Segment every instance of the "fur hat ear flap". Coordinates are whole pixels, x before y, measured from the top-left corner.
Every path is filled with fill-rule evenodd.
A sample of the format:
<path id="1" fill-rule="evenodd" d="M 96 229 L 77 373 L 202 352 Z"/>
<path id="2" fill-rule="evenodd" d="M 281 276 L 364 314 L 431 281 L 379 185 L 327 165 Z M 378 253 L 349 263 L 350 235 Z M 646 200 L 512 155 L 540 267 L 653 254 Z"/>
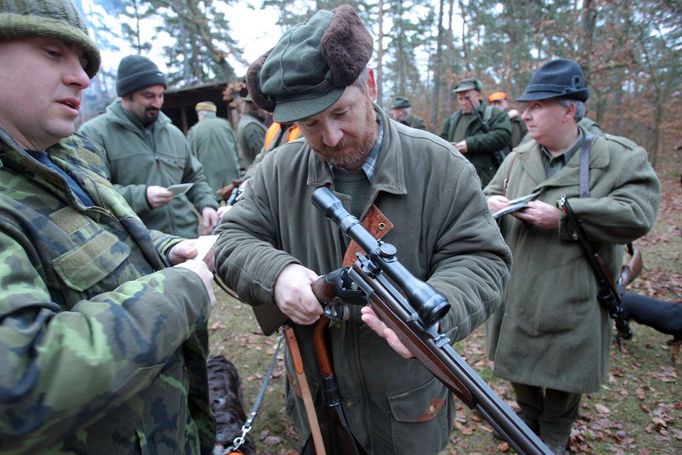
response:
<path id="1" fill-rule="evenodd" d="M 373 45 L 372 37 L 355 10 L 350 5 L 343 5 L 333 10 L 334 15 L 320 42 L 320 47 L 322 55 L 329 67 L 334 85 L 338 87 L 345 87 L 351 85 L 362 72 L 371 58 Z"/>
<path id="2" fill-rule="evenodd" d="M 246 76 L 246 84 L 248 89 L 249 95 L 256 106 L 269 112 L 273 112 L 275 108 L 276 104 L 260 90 L 260 72 L 265 62 L 273 49 L 270 49 L 251 64 L 248 69 Z"/>

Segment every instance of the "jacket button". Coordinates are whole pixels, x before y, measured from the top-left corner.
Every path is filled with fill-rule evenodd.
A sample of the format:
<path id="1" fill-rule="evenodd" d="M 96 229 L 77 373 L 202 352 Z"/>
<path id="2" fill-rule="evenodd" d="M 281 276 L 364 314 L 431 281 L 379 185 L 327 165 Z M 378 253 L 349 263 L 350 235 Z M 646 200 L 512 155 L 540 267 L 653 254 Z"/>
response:
<path id="1" fill-rule="evenodd" d="M 384 222 L 380 222 L 379 224 L 378 222 L 377 228 L 379 231 L 383 231 L 386 227 L 386 224 Z"/>

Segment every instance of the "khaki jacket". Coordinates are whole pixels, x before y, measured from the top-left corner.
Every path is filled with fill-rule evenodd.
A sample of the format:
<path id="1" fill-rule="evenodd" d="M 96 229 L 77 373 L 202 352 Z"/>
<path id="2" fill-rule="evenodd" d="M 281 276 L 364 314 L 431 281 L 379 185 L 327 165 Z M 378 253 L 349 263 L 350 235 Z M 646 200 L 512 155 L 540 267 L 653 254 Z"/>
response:
<path id="1" fill-rule="evenodd" d="M 106 155 L 104 170 L 106 175 L 148 227 L 182 237 L 193 238 L 198 235 L 198 219 L 191 205 L 200 213 L 204 207 L 218 208 L 217 199 L 207 182 L 201 164 L 191 153 L 185 137 L 179 129 L 173 125 L 168 117 L 162 113 L 152 127 L 145 129 L 140 122 L 134 120 L 122 109 L 120 99 L 109 105 L 105 113 L 87 122 L 78 131 L 103 147 Z M 192 187 L 186 194 L 174 197 L 166 206 L 152 209 L 146 198 L 146 187 L 152 185 L 165 187 L 180 183 L 194 183 Z"/>
<path id="2" fill-rule="evenodd" d="M 528 225 L 509 215 L 502 218 L 501 230 L 513 254 L 512 276 L 502 306 L 487 323 L 490 358 L 495 360 L 494 374 L 514 382 L 577 393 L 596 392 L 607 377 L 612 323 L 607 313 L 596 301 L 596 279 L 567 219 L 563 216 L 558 230 L 541 230 Z M 601 251 L 614 277 L 620 269 L 623 253 L 622 245 L 647 233 L 655 222 L 660 194 L 660 183 L 648 162 L 646 152 L 628 139 L 607 135 L 594 137 L 590 153 L 590 198 L 579 198 L 579 172 L 580 150 L 574 155 L 565 168 L 551 178 L 546 179 L 538 144 L 533 140 L 519 146 L 506 159 L 493 179 L 484 191 L 487 196 L 504 195 L 512 199 L 541 189 L 539 200 L 553 205 L 565 194 L 590 241 L 603 245 Z M 509 183 L 505 192 L 505 179 Z"/>
<path id="3" fill-rule="evenodd" d="M 206 179 L 211 188 L 215 192 L 225 186 L 231 184 L 233 180 L 239 178 L 239 162 L 237 142 L 234 132 L 229 122 L 225 119 L 217 117 L 206 117 L 191 127 L 187 134 L 187 140 L 193 154 L 202 165 Z"/>
<path id="4" fill-rule="evenodd" d="M 462 339 L 485 320 L 498 303 L 507 277 L 510 257 L 477 183 L 473 167 L 446 142 L 427 132 L 409 128 L 390 120 L 379 108 L 375 107 L 385 129 L 382 145 L 367 204 L 362 211 L 367 214 L 373 201 L 391 223 L 373 222 L 369 228 L 398 248 L 398 257 L 409 270 L 445 295 L 452 307 L 440 327 L 453 340 Z M 236 204 L 217 228 L 221 234 L 216 247 L 217 274 L 249 304 L 269 306 L 274 310 L 273 285 L 279 273 L 288 264 L 299 263 L 321 274 L 341 267 L 345 243 L 338 228 L 311 204 L 311 194 L 321 185 L 332 185 L 332 174 L 327 163 L 312 151 L 304 139 L 298 139 L 267 154 L 247 184 L 244 200 Z M 417 362 L 402 359 L 380 338 L 360 321 L 358 307 L 351 307 L 351 320 L 330 329 L 330 348 L 347 416 L 357 437 L 373 453 L 435 453 L 446 445 L 454 409 L 450 393 Z M 321 398 L 320 381 L 311 346 L 311 327 L 294 325 L 304 358 L 306 372 L 317 400 Z M 296 385 L 289 376 L 287 411 L 297 420 L 299 428 L 304 428 L 301 401 L 295 398 Z"/>

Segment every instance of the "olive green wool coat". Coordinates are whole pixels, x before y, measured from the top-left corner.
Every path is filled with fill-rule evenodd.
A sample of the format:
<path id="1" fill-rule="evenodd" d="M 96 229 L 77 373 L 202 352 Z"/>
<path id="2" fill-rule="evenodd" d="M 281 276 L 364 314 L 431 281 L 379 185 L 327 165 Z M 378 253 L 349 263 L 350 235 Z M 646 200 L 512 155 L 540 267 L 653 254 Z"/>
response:
<path id="1" fill-rule="evenodd" d="M 166 252 L 181 239 L 148 230 L 102 173 L 98 146 L 76 134 L 47 149 L 53 163 L 68 172 L 95 204 L 85 208 L 60 175 L 29 156 L 0 129 L 0 388 L 0 454 L 127 454 L 131 453 L 188 454 L 211 453 L 216 434 L 208 403 L 206 360 L 209 299 L 201 279 L 193 271 L 168 266 Z"/>
<path id="2" fill-rule="evenodd" d="M 215 192 L 225 186 L 231 184 L 233 180 L 239 178 L 239 160 L 236 136 L 230 124 L 226 119 L 217 117 L 205 117 L 190 128 L 187 134 L 187 140 L 192 152 L 202 165 L 205 176 L 210 187 Z"/>
<path id="3" fill-rule="evenodd" d="M 445 295 L 452 307 L 440 328 L 453 340 L 463 339 L 498 306 L 508 274 L 510 256 L 497 227 L 490 215 L 473 168 L 451 145 L 429 133 L 407 127 L 391 120 L 375 105 L 385 129 L 375 175 L 370 184 L 368 201 L 361 211 L 367 214 L 372 200 L 394 225 L 382 239 L 397 246 L 399 258 L 409 270 Z M 269 307 L 275 311 L 273 288 L 276 278 L 285 266 L 297 262 L 323 275 L 341 266 L 346 243 L 338 227 L 311 204 L 311 194 L 321 185 L 332 185 L 333 176 L 328 164 L 312 151 L 304 139 L 298 139 L 268 153 L 247 182 L 244 196 L 223 219 L 216 231 L 221 234 L 216 245 L 216 267 L 218 275 L 249 304 Z M 373 453 L 435 453 L 447 444 L 454 408 L 451 394 L 418 362 L 402 358 L 360 320 L 360 308 L 352 306 L 350 320 L 330 329 L 330 349 L 350 425 L 362 444 Z M 316 400 L 321 400 L 320 379 L 311 345 L 312 326 L 294 326 L 304 359 L 305 369 Z M 289 362 L 287 409 L 305 433 L 303 403 L 295 398 Z M 349 197 L 338 195 L 347 205 Z M 382 230 L 378 223 L 370 227 Z"/>
<path id="4" fill-rule="evenodd" d="M 191 153 L 184 135 L 165 114 L 159 112 L 159 118 L 147 129 L 123 109 L 119 99 L 108 106 L 106 112 L 82 125 L 79 132 L 104 148 L 104 171 L 108 178 L 142 220 L 149 228 L 191 239 L 198 235 L 198 218 L 191 205 L 200 213 L 204 207 L 218 208 L 217 198 L 207 182 L 201 164 Z M 177 196 L 163 207 L 153 208 L 147 203 L 146 192 L 147 186 L 155 185 L 165 187 L 180 183 L 194 183 L 192 187 L 186 194 Z"/>
<path id="5" fill-rule="evenodd" d="M 510 215 L 502 217 L 501 230 L 514 258 L 510 283 L 505 293 L 503 307 L 497 310 L 487 325 L 489 357 L 495 361 L 494 374 L 513 382 L 576 393 L 596 392 L 607 377 L 612 321 L 596 299 L 597 286 L 595 277 L 566 216 L 562 217 L 559 228 L 554 230 L 543 230 L 526 224 Z M 589 240 L 601 245 L 601 252 L 613 276 L 619 272 L 623 255 L 623 245 L 647 233 L 655 222 L 660 193 L 660 183 L 648 162 L 646 151 L 626 138 L 607 135 L 594 137 L 590 153 L 590 197 L 579 198 L 579 150 L 561 171 L 549 179 L 545 177 L 540 148 L 534 140 L 524 143 L 508 156 L 493 179 L 484 191 L 487 196 L 504 195 L 510 199 L 541 190 L 538 200 L 554 205 L 565 194 Z"/>
<path id="6" fill-rule="evenodd" d="M 487 120 L 489 129 L 486 131 L 483 124 L 475 117 L 468 126 L 463 137 L 458 137 L 455 133 L 457 125 L 464 115 L 459 111 L 454 113 L 445 120 L 441 127 L 440 137 L 454 143 L 465 140 L 467 144 L 466 158 L 473 163 L 484 188 L 498 169 L 495 157 L 495 152 L 511 146 L 512 134 L 512 128 L 507 113 L 496 108 L 492 108 L 490 119 Z M 485 120 L 485 111 L 488 104 L 482 100 L 477 110 L 481 118 Z"/>

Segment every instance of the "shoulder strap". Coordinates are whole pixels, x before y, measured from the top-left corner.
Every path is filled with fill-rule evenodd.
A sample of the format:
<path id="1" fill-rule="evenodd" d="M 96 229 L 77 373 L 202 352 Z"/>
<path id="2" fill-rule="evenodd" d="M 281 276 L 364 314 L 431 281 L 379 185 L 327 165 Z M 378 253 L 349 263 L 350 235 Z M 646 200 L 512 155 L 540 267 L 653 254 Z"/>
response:
<path id="1" fill-rule="evenodd" d="M 589 197 L 590 193 L 589 182 L 589 161 L 591 144 L 593 137 L 592 133 L 587 133 L 582 145 L 580 159 L 580 197 L 583 198 Z"/>

